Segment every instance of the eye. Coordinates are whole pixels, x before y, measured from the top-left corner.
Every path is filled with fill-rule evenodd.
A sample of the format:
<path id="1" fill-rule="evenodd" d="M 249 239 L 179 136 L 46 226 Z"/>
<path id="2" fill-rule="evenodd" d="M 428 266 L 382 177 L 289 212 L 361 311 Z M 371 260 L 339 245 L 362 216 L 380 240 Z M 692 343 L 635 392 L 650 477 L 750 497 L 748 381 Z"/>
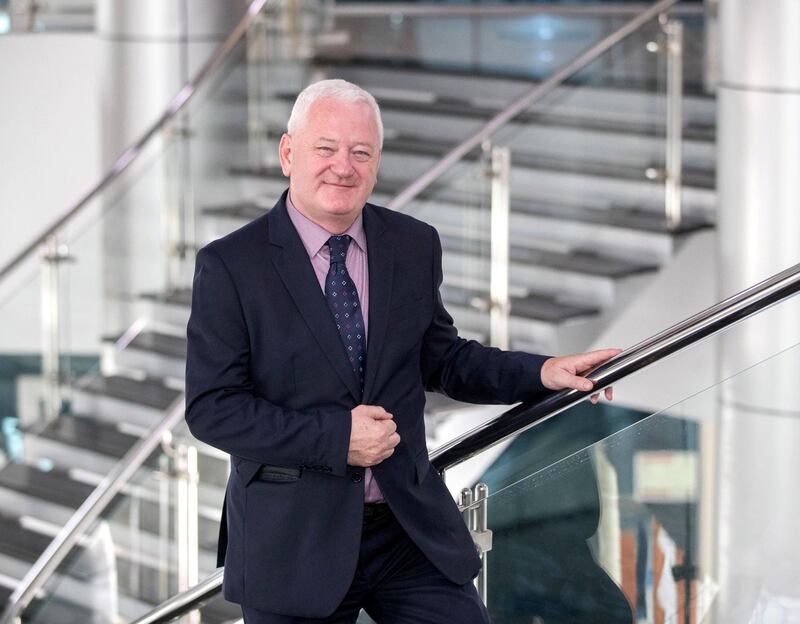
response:
<path id="1" fill-rule="evenodd" d="M 359 161 L 365 161 L 369 160 L 371 157 L 371 153 L 363 150 L 358 150 L 354 152 L 354 157 Z"/>
<path id="2" fill-rule="evenodd" d="M 319 146 L 318 145 L 317 150 L 324 155 L 328 155 L 332 154 L 335 150 L 331 147 L 327 146 Z"/>

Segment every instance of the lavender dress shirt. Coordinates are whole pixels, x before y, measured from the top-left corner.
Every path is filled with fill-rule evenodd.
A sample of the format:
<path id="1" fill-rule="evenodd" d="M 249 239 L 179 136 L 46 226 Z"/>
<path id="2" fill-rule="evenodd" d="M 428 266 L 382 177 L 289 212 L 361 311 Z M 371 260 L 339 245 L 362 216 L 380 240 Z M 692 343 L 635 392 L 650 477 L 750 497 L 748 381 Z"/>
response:
<path id="1" fill-rule="evenodd" d="M 326 243 L 332 234 L 299 212 L 287 194 L 286 204 L 289 216 L 307 252 L 321 289 L 324 293 L 326 277 L 330 267 L 330 253 Z M 363 215 L 361 213 L 344 233 L 350 236 L 355 244 L 349 246 L 345 264 L 350 277 L 354 283 L 357 291 L 364 321 L 365 335 L 368 339 L 369 286 L 366 237 L 363 225 Z M 383 496 L 373 476 L 371 469 L 367 468 L 365 472 L 365 502 L 378 502 L 383 500 Z"/>

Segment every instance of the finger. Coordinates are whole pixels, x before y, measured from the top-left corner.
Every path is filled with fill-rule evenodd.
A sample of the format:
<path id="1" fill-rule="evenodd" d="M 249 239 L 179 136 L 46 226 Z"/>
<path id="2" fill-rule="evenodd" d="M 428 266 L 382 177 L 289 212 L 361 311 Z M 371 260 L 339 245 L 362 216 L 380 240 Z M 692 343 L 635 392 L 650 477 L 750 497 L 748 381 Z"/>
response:
<path id="1" fill-rule="evenodd" d="M 605 398 L 610 401 L 614 400 L 613 399 L 613 387 L 610 386 L 605 389 Z"/>
<path id="2" fill-rule="evenodd" d="M 393 448 L 397 446 L 398 445 L 400 441 L 400 437 L 398 434 L 394 433 L 390 436 L 389 435 L 388 441 L 389 445 Z"/>
<path id="3" fill-rule="evenodd" d="M 591 403 L 596 405 L 598 403 L 599 399 L 599 394 L 597 393 L 590 395 L 590 401 Z"/>
<path id="4" fill-rule="evenodd" d="M 613 349 L 606 349 L 598 350 L 566 357 L 575 367 L 578 372 L 587 370 L 604 362 L 621 353 L 621 349 L 611 348 Z"/>
<path id="5" fill-rule="evenodd" d="M 582 377 L 570 374 L 566 371 L 563 371 L 561 375 L 557 375 L 556 382 L 561 389 L 566 388 L 575 389 L 584 392 L 591 391 L 594 386 L 593 382 L 589 379 Z"/>
<path id="6" fill-rule="evenodd" d="M 373 419 L 378 420 L 388 420 L 393 418 L 393 414 L 389 413 L 383 407 L 376 406 L 374 410 L 371 410 L 369 414 Z"/>

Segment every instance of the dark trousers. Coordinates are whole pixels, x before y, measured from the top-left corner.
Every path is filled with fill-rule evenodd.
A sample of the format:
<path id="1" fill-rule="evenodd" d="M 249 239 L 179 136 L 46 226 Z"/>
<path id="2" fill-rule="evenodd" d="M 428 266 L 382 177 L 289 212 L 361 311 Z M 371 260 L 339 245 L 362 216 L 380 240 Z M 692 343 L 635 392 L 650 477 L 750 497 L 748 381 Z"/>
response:
<path id="1" fill-rule="evenodd" d="M 472 584 L 456 585 L 444 577 L 428 560 L 410 539 L 385 505 L 376 507 L 368 506 L 365 515 L 358 564 L 353 582 L 343 601 L 330 617 L 319 619 L 299 618 L 272 614 L 243 606 L 244 624 L 353 624 L 362 608 L 379 624 L 491 624 L 489 615 Z"/>

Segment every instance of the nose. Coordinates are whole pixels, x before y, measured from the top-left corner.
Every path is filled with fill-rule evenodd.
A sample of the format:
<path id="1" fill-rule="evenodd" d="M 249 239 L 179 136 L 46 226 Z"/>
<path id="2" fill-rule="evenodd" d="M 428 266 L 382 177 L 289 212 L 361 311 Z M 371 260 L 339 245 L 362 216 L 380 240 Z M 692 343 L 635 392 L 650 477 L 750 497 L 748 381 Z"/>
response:
<path id="1" fill-rule="evenodd" d="M 330 168 L 331 172 L 341 178 L 347 178 L 352 176 L 356 172 L 351 160 L 352 156 L 347 150 L 339 150 L 334 156 Z"/>

